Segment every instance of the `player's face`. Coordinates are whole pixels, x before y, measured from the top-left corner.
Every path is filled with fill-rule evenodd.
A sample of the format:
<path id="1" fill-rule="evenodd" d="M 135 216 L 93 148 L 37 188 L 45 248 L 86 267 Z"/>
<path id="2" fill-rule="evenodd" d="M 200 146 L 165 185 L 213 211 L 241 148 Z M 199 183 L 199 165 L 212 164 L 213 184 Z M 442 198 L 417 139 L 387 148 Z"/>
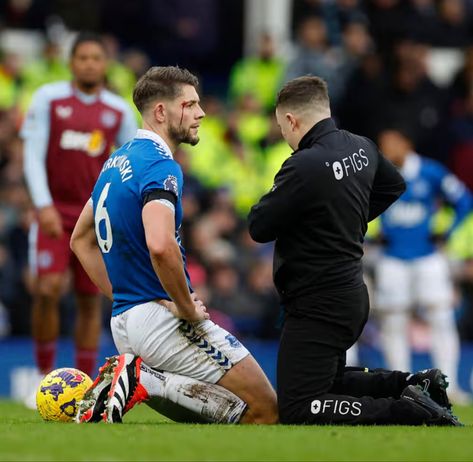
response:
<path id="1" fill-rule="evenodd" d="M 82 42 L 77 48 L 75 53 L 72 57 L 70 63 L 71 71 L 78 86 L 84 90 L 91 89 L 103 84 L 107 66 L 107 61 L 105 51 L 98 43 L 92 41 L 90 42 Z"/>
<path id="2" fill-rule="evenodd" d="M 198 131 L 202 118 L 206 115 L 200 106 L 200 100 L 196 90 L 192 85 L 183 85 L 181 95 L 169 104 L 168 111 L 169 116 L 168 125 L 168 131 L 170 136 L 177 145 L 181 143 L 186 143 L 194 146 L 199 142 Z"/>
<path id="3" fill-rule="evenodd" d="M 379 146 L 381 151 L 385 157 L 398 167 L 402 167 L 407 156 L 412 149 L 411 145 L 401 134 L 394 130 L 386 130 L 381 133 L 379 137 Z"/>

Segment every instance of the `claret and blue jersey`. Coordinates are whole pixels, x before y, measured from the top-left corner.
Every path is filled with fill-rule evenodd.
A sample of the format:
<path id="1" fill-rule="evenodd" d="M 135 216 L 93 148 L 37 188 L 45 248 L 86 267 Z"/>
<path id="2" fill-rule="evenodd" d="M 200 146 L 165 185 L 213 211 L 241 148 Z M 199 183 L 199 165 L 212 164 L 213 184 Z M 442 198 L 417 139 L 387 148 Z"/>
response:
<path id="1" fill-rule="evenodd" d="M 143 200 L 147 193 L 157 190 L 169 191 L 175 195 L 177 200 L 175 210 L 176 239 L 179 244 L 185 266 L 185 251 L 181 244 L 178 232 L 182 221 L 182 197 L 183 175 L 179 164 L 175 161 L 169 148 L 157 134 L 146 130 L 138 130 L 136 137 L 116 151 L 104 164 L 92 194 L 97 241 L 102 253 L 113 290 L 113 316 L 125 311 L 136 305 L 157 299 L 170 299 L 161 284 L 153 268 L 146 242 L 142 218 Z M 187 280 L 190 289 L 190 280 L 186 269 Z"/>
<path id="2" fill-rule="evenodd" d="M 436 161 L 411 153 L 407 158 L 401 172 L 407 184 L 407 188 L 405 192 L 381 217 L 382 234 L 386 240 L 385 254 L 394 257 L 406 260 L 414 259 L 432 254 L 436 249 L 431 237 L 431 220 L 437 210 L 441 201 L 447 202 L 455 208 L 455 220 L 449 232 L 451 233 L 470 211 L 472 203 L 471 196 L 466 187 L 452 174 Z"/>

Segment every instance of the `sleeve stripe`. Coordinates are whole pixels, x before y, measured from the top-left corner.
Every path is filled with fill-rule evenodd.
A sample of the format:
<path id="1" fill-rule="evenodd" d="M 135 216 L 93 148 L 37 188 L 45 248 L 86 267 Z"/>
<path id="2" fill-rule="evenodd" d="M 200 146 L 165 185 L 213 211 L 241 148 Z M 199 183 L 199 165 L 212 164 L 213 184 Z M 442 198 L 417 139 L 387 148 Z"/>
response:
<path id="1" fill-rule="evenodd" d="M 167 207 L 175 214 L 175 207 L 173 203 L 165 199 L 154 199 L 153 202 L 158 202 L 162 204 Z"/>

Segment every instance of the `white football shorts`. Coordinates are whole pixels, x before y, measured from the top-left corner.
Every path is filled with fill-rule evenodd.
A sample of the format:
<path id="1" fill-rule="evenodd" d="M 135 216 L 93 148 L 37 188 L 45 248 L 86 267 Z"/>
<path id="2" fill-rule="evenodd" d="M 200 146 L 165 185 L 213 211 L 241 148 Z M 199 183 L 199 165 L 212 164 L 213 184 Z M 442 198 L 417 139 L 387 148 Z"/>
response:
<path id="1" fill-rule="evenodd" d="M 190 377 L 210 383 L 217 383 L 228 370 L 248 355 L 248 351 L 234 336 L 211 321 L 207 320 L 196 323 L 190 323 L 177 318 L 167 309 L 156 302 L 152 301 L 134 307 L 119 315 L 111 317 L 111 328 L 114 341 L 120 354 L 129 353 L 140 356 L 147 365 L 153 368 Z"/>
<path id="2" fill-rule="evenodd" d="M 375 273 L 375 298 L 374 309 L 407 309 L 416 304 L 424 306 L 441 304 L 450 309 L 453 298 L 453 287 L 448 262 L 445 256 L 440 253 L 435 253 L 427 256 L 408 261 L 386 256 L 381 258 L 376 266 Z"/>

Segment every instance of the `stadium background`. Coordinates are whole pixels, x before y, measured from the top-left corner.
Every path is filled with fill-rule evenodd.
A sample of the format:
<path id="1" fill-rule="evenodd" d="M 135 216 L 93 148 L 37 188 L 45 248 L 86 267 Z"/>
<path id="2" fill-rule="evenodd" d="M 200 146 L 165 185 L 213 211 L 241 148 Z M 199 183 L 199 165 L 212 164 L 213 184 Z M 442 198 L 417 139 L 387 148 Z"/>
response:
<path id="1" fill-rule="evenodd" d="M 30 331 L 31 280 L 27 270 L 28 229 L 35 216 L 22 176 L 22 153 L 18 130 L 34 89 L 47 82 L 69 78 L 67 67 L 68 46 L 75 31 L 89 29 L 104 34 L 110 57 L 108 86 L 129 100 L 135 80 L 151 65 L 180 64 L 199 74 L 204 108 L 207 113 L 201 128 L 201 141 L 197 147 L 182 149 L 177 155 L 186 173 L 184 241 L 189 255 L 189 269 L 196 290 L 206 302 L 215 321 L 243 338 L 273 381 L 277 341 L 278 301 L 271 280 L 272 247 L 253 243 L 246 232 L 245 217 L 250 206 L 271 186 L 273 177 L 290 150 L 281 139 L 272 112 L 275 93 L 283 81 L 308 72 L 323 76 L 329 83 L 334 114 L 341 127 L 375 139 L 378 130 L 388 123 L 397 123 L 412 130 L 419 153 L 438 159 L 449 167 L 472 189 L 473 183 L 473 0 L 172 0 L 3 0 L 0 4 L 0 366 L 0 395 L 20 394 L 33 365 Z M 473 365 L 473 330 L 473 216 L 453 236 L 445 249 L 451 257 L 457 287 L 456 314 L 462 341 L 461 386 L 471 390 L 470 378 Z M 74 315 L 73 301 L 66 290 L 62 304 L 62 335 L 58 365 L 72 365 L 71 333 Z M 428 366 L 429 334 L 419 310 L 410 328 L 416 369 Z M 384 365 L 377 344 L 378 331 L 375 317 L 366 328 L 360 347 L 360 361 L 370 366 Z M 114 352 L 108 326 L 110 307 L 105 304 L 102 356 Z M 433 232 L 440 233 L 449 212 L 440 217 Z M 376 239 L 372 240 L 367 257 L 376 258 Z M 367 276 L 370 272 L 370 258 L 366 258 Z"/>

